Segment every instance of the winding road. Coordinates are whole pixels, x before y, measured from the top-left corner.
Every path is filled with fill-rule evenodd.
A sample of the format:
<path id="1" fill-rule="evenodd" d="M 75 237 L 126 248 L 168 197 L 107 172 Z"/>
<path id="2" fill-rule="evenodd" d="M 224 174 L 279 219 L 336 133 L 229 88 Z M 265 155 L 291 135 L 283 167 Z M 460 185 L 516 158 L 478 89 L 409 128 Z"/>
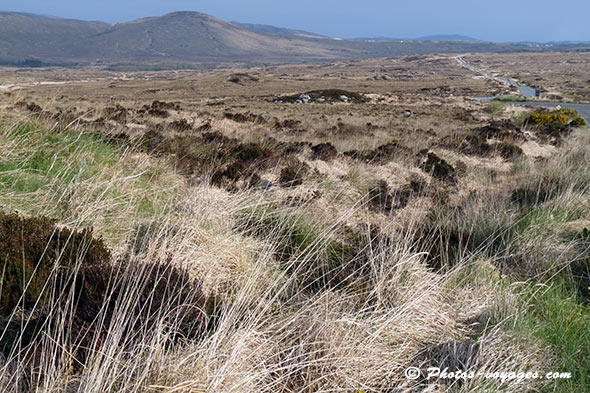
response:
<path id="1" fill-rule="evenodd" d="M 532 101 L 525 101 L 521 102 L 509 102 L 509 104 L 525 106 L 549 108 L 555 108 L 558 106 L 569 109 L 576 110 L 590 125 L 590 104 L 578 104 L 562 102 Z M 535 92 L 533 88 L 527 86 L 521 85 L 517 82 L 504 77 L 498 77 L 488 71 L 475 67 L 464 60 L 462 56 L 457 56 L 456 59 L 461 66 L 471 71 L 485 76 L 494 79 L 507 83 L 518 88 L 521 94 L 526 98 L 532 98 L 535 96 Z M 481 97 L 475 99 L 483 101 L 491 101 L 496 97 Z"/>

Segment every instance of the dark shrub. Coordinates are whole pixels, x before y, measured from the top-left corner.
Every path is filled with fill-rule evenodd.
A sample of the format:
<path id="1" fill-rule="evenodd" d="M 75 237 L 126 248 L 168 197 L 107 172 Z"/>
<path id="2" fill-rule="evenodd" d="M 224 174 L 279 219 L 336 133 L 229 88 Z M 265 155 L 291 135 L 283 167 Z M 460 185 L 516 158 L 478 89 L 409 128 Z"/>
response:
<path id="1" fill-rule="evenodd" d="M 34 102 L 33 102 L 20 101 L 15 104 L 15 107 L 19 107 L 27 110 L 31 112 L 36 114 L 40 114 L 43 110 L 39 105 Z"/>
<path id="2" fill-rule="evenodd" d="M 489 139 L 507 140 L 518 141 L 522 141 L 526 140 L 526 138 L 520 129 L 516 128 L 514 124 L 508 120 L 504 120 L 500 121 L 493 121 L 489 124 L 479 128 L 472 131 L 486 140 Z"/>
<path id="3" fill-rule="evenodd" d="M 235 189 L 235 183 L 240 180 L 248 181 L 256 177 L 258 172 L 277 162 L 279 155 L 269 148 L 255 143 L 240 143 L 237 139 L 229 138 L 218 132 L 211 132 L 200 134 L 189 133 L 167 137 L 159 129 L 150 129 L 143 135 L 143 149 L 150 154 L 159 155 L 169 154 L 173 159 L 178 171 L 192 180 L 203 175 L 212 174 L 212 183 L 232 190 Z M 277 148 L 278 152 L 282 153 L 282 148 Z"/>
<path id="4" fill-rule="evenodd" d="M 393 206 L 393 198 L 390 192 L 389 186 L 385 180 L 379 180 L 370 188 L 368 193 L 369 201 L 369 207 L 373 210 L 380 212 L 386 213 L 392 210 Z"/>
<path id="5" fill-rule="evenodd" d="M 257 172 L 267 167 L 276 161 L 276 157 L 271 150 L 254 143 L 240 144 L 234 146 L 222 156 L 222 161 L 229 162 L 223 169 L 219 169 L 215 171 L 212 177 L 212 182 L 218 186 L 225 185 L 231 190 L 235 188 L 233 183 L 240 180 L 246 180 L 249 185 L 256 183 L 253 179 L 258 177 Z"/>
<path id="6" fill-rule="evenodd" d="M 235 113 L 226 112 L 223 116 L 227 119 L 240 123 L 252 122 L 258 124 L 264 124 L 268 121 L 261 115 L 259 115 L 248 112 L 244 114 L 240 113 Z"/>
<path id="7" fill-rule="evenodd" d="M 474 134 L 469 134 L 462 137 L 458 142 L 458 150 L 464 154 L 468 155 L 487 156 L 490 152 L 490 146 L 484 138 L 478 135 Z"/>
<path id="8" fill-rule="evenodd" d="M 502 158 L 507 159 L 514 159 L 520 157 L 524 154 L 522 149 L 520 147 L 508 142 L 501 142 L 494 145 L 494 146 Z"/>
<path id="9" fill-rule="evenodd" d="M 297 129 L 302 125 L 301 121 L 292 119 L 287 119 L 282 121 L 282 122 L 277 119 L 275 121 L 274 127 L 276 130 L 289 129 L 293 130 Z"/>
<path id="10" fill-rule="evenodd" d="M 75 276 L 74 314 L 72 316 L 71 340 L 82 348 L 89 346 L 93 339 L 102 339 L 107 335 L 111 322 L 116 323 L 123 329 L 123 338 L 125 346 L 132 345 L 144 334 L 155 328 L 158 323 L 164 323 L 164 329 L 172 333 L 174 338 L 194 338 L 203 333 L 208 325 L 213 306 L 203 293 L 200 284 L 189 276 L 187 272 L 176 267 L 169 261 L 158 262 L 147 264 L 137 264 L 129 261 L 120 263 L 117 267 L 111 266 L 90 266 L 83 269 Z M 124 317 L 125 321 L 113 321 L 114 317 Z"/>
<path id="11" fill-rule="evenodd" d="M 174 130 L 179 131 L 187 131 L 192 129 L 192 125 L 185 119 L 179 119 L 181 120 L 176 120 L 170 123 L 170 127 Z"/>
<path id="12" fill-rule="evenodd" d="M 330 161 L 337 156 L 337 150 L 332 144 L 328 142 L 329 143 L 324 143 L 316 145 L 312 147 L 312 159 L 315 160 Z"/>
<path id="13" fill-rule="evenodd" d="M 288 156 L 294 154 L 298 154 L 303 153 L 306 148 L 311 148 L 312 144 L 308 142 L 288 142 L 283 145 L 282 150 L 282 155 L 284 156 Z"/>
<path id="14" fill-rule="evenodd" d="M 212 126 L 210 122 L 206 122 L 206 123 L 198 127 L 197 130 L 199 132 L 206 132 L 211 130 L 212 128 Z"/>
<path id="15" fill-rule="evenodd" d="M 126 121 L 128 113 L 127 109 L 119 104 L 114 105 L 116 106 L 110 106 L 105 108 L 103 112 L 105 118 L 107 119 L 116 121 L 122 123 Z"/>
<path id="16" fill-rule="evenodd" d="M 146 151 L 151 154 L 160 154 L 164 152 L 166 144 L 166 139 L 162 133 L 156 129 L 152 128 L 144 133 L 143 138 L 143 145 Z"/>
<path id="17" fill-rule="evenodd" d="M 582 301 L 586 303 L 590 303 L 590 257 L 582 260 L 576 261 L 571 265 L 571 271 L 573 280 L 578 292 L 579 297 Z M 590 242 L 586 242 L 587 247 Z"/>
<path id="18" fill-rule="evenodd" d="M 150 105 L 145 105 L 137 112 L 140 114 L 148 114 L 155 117 L 159 117 L 164 118 L 169 116 L 170 114 L 167 110 L 179 110 L 180 108 L 178 104 L 163 102 L 156 100 Z"/>
<path id="19" fill-rule="evenodd" d="M 373 162 L 378 164 L 387 162 L 399 157 L 408 157 L 411 153 L 411 149 L 396 142 L 392 142 L 377 147 L 373 150 L 365 150 L 361 151 L 357 150 L 353 150 L 345 152 L 343 154 L 354 159 L 369 162 Z"/>
<path id="20" fill-rule="evenodd" d="M 289 160 L 287 164 L 281 171 L 279 181 L 282 186 L 289 187 L 293 187 L 302 184 L 304 178 L 309 171 L 309 166 L 295 158 Z"/>
<path id="21" fill-rule="evenodd" d="M 249 143 L 247 144 L 241 144 L 233 148 L 230 153 L 230 156 L 234 156 L 236 160 L 246 162 L 252 162 L 256 160 L 266 159 L 270 158 L 274 154 L 268 149 L 264 148 L 257 144 L 253 143 Z"/>
<path id="22" fill-rule="evenodd" d="M 570 124 L 570 126 L 576 128 L 587 126 L 587 122 L 583 118 L 579 117 L 576 117 Z"/>
<path id="23" fill-rule="evenodd" d="M 56 227 L 54 220 L 42 217 L 25 218 L 0 212 L 0 261 L 3 271 L 0 301 L 0 352 L 8 358 L 15 349 L 43 340 L 40 332 L 46 330 L 59 331 L 68 343 L 67 356 L 75 356 L 74 369 L 83 364 L 90 351 L 100 350 L 100 345 L 112 331 L 111 323 L 115 323 L 121 336 L 121 349 L 130 350 L 142 337 L 161 326 L 172 339 L 198 337 L 210 325 L 214 304 L 204 295 L 198 282 L 190 278 L 187 272 L 175 267 L 170 260 L 139 264 L 129 256 L 114 264 L 109 263 L 110 255 L 102 240 L 92 239 L 92 230 L 74 231 Z M 31 361 L 37 358 L 33 349 Z M 22 282 L 29 282 L 26 289 Z"/>
<path id="24" fill-rule="evenodd" d="M 444 160 L 439 157 L 434 153 L 428 152 L 426 159 L 421 163 L 420 168 L 425 172 L 429 174 L 435 178 L 443 181 L 447 181 L 453 183 L 456 181 L 455 174 L 455 169 L 449 164 Z"/>
<path id="25" fill-rule="evenodd" d="M 50 277 L 51 272 L 56 268 L 68 270 L 73 268 L 79 263 L 86 265 L 97 265 L 109 263 L 110 254 L 103 242 L 92 238 L 92 229 L 87 229 L 80 232 L 57 228 L 53 220 L 43 217 L 23 218 L 17 215 L 0 212 L 0 263 L 4 272 L 2 283 L 2 291 L 0 299 L 0 315 L 7 316 L 19 305 L 25 308 L 32 308 L 37 301 L 43 301 L 43 287 Z M 32 280 L 26 291 L 22 284 L 30 280 Z M 24 293 L 23 301 L 20 300 Z"/>

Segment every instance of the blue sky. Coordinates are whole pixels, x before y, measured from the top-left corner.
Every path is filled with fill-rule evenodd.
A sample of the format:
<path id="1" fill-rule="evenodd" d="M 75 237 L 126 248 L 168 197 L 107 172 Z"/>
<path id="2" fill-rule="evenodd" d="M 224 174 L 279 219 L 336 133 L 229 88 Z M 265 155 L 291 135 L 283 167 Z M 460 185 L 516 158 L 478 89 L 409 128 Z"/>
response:
<path id="1" fill-rule="evenodd" d="M 194 1 L 116 0 L 87 1 L 79 0 L 0 0 L 0 10 L 39 13 L 86 20 L 99 20 L 113 23 L 127 21 L 147 16 L 154 16 L 181 10 L 197 11 L 213 15 L 225 20 L 265 24 L 306 30 L 317 33 L 342 38 L 387 36 L 385 37 L 408 38 L 437 34 L 462 34 L 486 40 L 503 41 L 513 41 L 590 40 L 590 0 L 553 1 L 543 0 L 497 0 L 485 2 L 476 0 L 407 0 L 403 1 L 385 0 L 346 1 L 326 0 L 300 0 L 296 1 L 262 0 L 251 1 L 227 0 Z"/>

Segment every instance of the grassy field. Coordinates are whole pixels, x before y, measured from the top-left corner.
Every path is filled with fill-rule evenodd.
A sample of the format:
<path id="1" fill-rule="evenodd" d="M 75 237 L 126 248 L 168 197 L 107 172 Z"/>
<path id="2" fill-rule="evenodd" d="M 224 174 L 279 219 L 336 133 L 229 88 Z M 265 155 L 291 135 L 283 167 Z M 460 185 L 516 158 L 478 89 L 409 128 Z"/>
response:
<path id="1" fill-rule="evenodd" d="M 338 93 L 333 102 L 304 104 L 271 102 L 282 94 L 242 95 L 232 86 L 218 105 L 201 106 L 190 100 L 165 101 L 145 98 L 98 106 L 92 114 L 83 109 L 93 98 L 70 111 L 40 97 L 55 94 L 54 87 L 12 92 L 0 125 L 0 258 L 3 266 L 0 306 L 0 387 L 7 392 L 212 392 L 588 392 L 590 361 L 590 136 L 587 127 L 576 128 L 575 113 L 540 113 L 499 103 L 478 103 L 459 97 L 438 98 L 424 92 L 359 93 L 357 102 L 342 102 Z M 472 377 L 427 378 L 431 367 L 473 373 Z M 354 98 L 351 80 L 336 85 Z M 406 378 L 409 366 L 421 370 L 419 379 Z M 65 102 L 71 100 L 78 88 L 62 91 Z M 569 378 L 546 378 L 549 373 L 571 373 Z M 531 373 L 528 379 L 501 373 Z M 368 74 L 357 74 L 357 88 Z M 532 124 L 534 119 L 549 119 L 547 123 Z M 464 78 L 457 85 L 472 88 Z"/>

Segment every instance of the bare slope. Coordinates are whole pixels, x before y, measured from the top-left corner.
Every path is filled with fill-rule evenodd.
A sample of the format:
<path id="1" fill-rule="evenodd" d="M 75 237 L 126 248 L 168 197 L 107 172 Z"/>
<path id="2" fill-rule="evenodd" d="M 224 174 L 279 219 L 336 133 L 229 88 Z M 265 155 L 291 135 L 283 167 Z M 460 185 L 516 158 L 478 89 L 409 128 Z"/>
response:
<path id="1" fill-rule="evenodd" d="M 119 61 L 156 61 L 160 60 L 195 61 L 263 61 L 278 62 L 300 60 L 308 61 L 360 56 L 360 52 L 354 49 L 341 49 L 325 42 L 331 40 L 312 40 L 301 37 L 278 37 L 249 30 L 208 15 L 194 12 L 177 12 L 159 17 L 153 17 L 112 25 L 101 23 L 68 20 L 12 13 L 0 13 L 0 60 L 7 61 L 34 58 L 50 62 L 63 61 L 92 62 L 99 60 L 106 62 Z"/>
<path id="2" fill-rule="evenodd" d="M 72 20 L 28 14 L 0 12 L 0 60 L 7 61 L 16 61 L 33 58 L 49 60 L 77 59 L 84 50 L 84 41 L 108 29 L 109 25 L 105 23 Z"/>

